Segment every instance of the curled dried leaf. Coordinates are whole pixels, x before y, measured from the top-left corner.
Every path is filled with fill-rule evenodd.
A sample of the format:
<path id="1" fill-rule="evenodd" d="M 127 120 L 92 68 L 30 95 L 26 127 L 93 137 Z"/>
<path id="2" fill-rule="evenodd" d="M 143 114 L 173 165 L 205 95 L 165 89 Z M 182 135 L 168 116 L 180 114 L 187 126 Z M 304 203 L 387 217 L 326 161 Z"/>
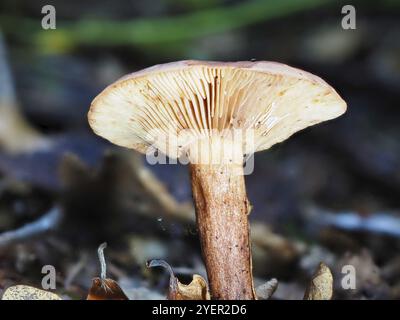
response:
<path id="1" fill-rule="evenodd" d="M 210 300 L 210 296 L 207 283 L 205 279 L 199 275 L 194 274 L 191 282 L 186 285 L 179 282 L 174 273 L 171 267 L 168 263 L 163 260 L 152 260 L 147 262 L 147 267 L 163 267 L 168 270 L 170 276 L 169 291 L 167 296 L 168 300 Z"/>
<path id="2" fill-rule="evenodd" d="M 175 300 L 210 300 L 210 297 L 207 284 L 204 278 L 199 275 L 194 274 L 191 282 L 187 285 L 180 283 L 176 278 L 177 286 L 177 290 L 175 293 Z"/>
<path id="3" fill-rule="evenodd" d="M 276 290 L 278 286 L 278 280 L 274 278 L 265 283 L 256 287 L 256 290 L 255 288 L 257 298 L 261 300 L 266 300 L 270 299 L 270 298 Z"/>
<path id="4" fill-rule="evenodd" d="M 57 294 L 47 291 L 24 285 L 17 285 L 8 288 L 4 293 L 1 300 L 62 300 Z"/>
<path id="5" fill-rule="evenodd" d="M 321 262 L 318 267 L 312 278 L 304 296 L 304 300 L 331 300 L 333 295 L 333 277 L 331 271 L 328 266 Z"/>

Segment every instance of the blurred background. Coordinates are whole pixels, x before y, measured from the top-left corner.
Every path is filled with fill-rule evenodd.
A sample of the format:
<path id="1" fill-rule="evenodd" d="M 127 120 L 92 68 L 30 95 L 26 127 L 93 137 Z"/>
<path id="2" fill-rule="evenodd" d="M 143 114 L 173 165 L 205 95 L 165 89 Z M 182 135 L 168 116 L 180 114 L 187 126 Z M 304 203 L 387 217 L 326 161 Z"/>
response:
<path id="1" fill-rule="evenodd" d="M 148 166 L 136 152 L 118 148 L 95 136 L 89 129 L 86 115 L 92 99 L 106 86 L 123 75 L 155 64 L 184 59 L 236 61 L 253 59 L 279 61 L 319 75 L 334 87 L 348 103 L 348 113 L 337 119 L 302 131 L 283 143 L 255 156 L 255 173 L 246 177 L 249 200 L 253 206 L 251 216 L 255 283 L 262 283 L 274 277 L 280 281 L 274 299 L 298 299 L 303 297 L 305 287 L 320 261 L 325 261 L 335 276 L 335 299 L 400 299 L 400 289 L 400 2 L 396 0 L 374 1 L 281 0 L 277 1 L 201 0 L 105 1 L 20 1 L 2 0 L 0 4 L 0 293 L 10 285 L 25 284 L 40 287 L 42 265 L 53 264 L 57 271 L 57 292 L 67 299 L 85 298 L 92 278 L 100 274 L 96 251 L 100 243 L 107 241 L 106 257 L 109 277 L 115 279 L 132 298 L 151 299 L 165 297 L 169 276 L 161 270 L 148 270 L 144 264 L 149 259 L 158 258 L 166 260 L 174 269 L 181 282 L 188 282 L 194 272 L 205 276 L 195 225 L 187 167 L 174 165 Z M 345 290 L 340 286 L 342 265 L 352 264 L 357 270 L 357 285 L 355 290 Z M 56 8 L 56 29 L 43 30 L 41 8 L 49 3 Z M 356 29 L 342 29 L 343 5 L 353 5 L 356 11 Z"/>

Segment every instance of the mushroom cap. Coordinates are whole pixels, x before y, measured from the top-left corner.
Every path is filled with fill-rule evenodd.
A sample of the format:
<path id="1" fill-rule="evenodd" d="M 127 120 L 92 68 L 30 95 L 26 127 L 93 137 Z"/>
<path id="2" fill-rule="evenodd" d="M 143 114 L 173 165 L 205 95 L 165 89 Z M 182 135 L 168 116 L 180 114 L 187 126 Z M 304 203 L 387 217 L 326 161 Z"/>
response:
<path id="1" fill-rule="evenodd" d="M 146 154 L 150 145 L 171 157 L 176 158 L 187 152 L 194 139 L 202 138 L 222 140 L 234 131 L 252 131 L 252 143 L 242 141 L 241 151 L 246 154 L 267 149 L 273 145 L 283 141 L 298 131 L 315 124 L 338 117 L 346 111 L 346 103 L 330 85 L 320 78 L 307 72 L 280 63 L 264 61 L 220 62 L 194 61 L 189 60 L 157 65 L 125 76 L 110 85 L 95 98 L 91 105 L 88 116 L 89 123 L 94 132 L 117 145 L 138 150 Z"/>

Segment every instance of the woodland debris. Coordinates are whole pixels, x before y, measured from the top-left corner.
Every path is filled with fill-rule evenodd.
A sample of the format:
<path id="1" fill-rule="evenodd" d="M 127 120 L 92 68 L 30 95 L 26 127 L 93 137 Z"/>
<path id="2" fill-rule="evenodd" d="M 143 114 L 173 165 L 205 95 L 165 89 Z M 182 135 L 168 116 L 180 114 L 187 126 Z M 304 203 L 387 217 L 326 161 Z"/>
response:
<path id="1" fill-rule="evenodd" d="M 77 156 L 70 154 L 65 157 L 60 169 L 60 173 L 63 184 L 64 190 L 70 190 L 78 193 L 82 191 L 82 186 L 88 187 L 103 184 L 108 187 L 106 192 L 113 196 L 112 200 L 118 205 L 139 215 L 158 217 L 162 216 L 166 217 L 170 217 L 179 221 L 189 222 L 194 221 L 194 210 L 191 205 L 178 203 L 168 191 L 160 180 L 144 165 L 142 157 L 138 153 L 131 151 L 127 152 L 123 151 L 108 151 L 104 156 L 101 166 L 95 169 L 90 168 L 83 163 Z"/>
<path id="2" fill-rule="evenodd" d="M 337 271 L 341 273 L 343 266 L 350 266 L 354 268 L 355 272 L 355 288 L 348 290 L 336 290 L 341 295 L 340 298 L 355 299 L 388 299 L 390 296 L 390 290 L 388 284 L 382 276 L 382 271 L 375 262 L 369 250 L 363 249 L 358 254 L 346 253 L 337 263 Z M 340 286 L 341 282 L 336 284 Z"/>
<path id="3" fill-rule="evenodd" d="M 265 283 L 256 287 L 255 289 L 257 298 L 261 300 L 269 300 L 276 290 L 278 286 L 278 280 L 274 278 Z"/>
<path id="4" fill-rule="evenodd" d="M 152 260 L 148 261 L 147 265 L 149 268 L 154 267 L 162 267 L 168 270 L 170 277 L 169 285 L 168 300 L 210 300 L 210 296 L 207 283 L 205 279 L 199 275 L 195 274 L 193 276 L 193 280 L 187 285 L 180 283 L 178 279 L 175 276 L 173 271 L 171 267 L 168 263 L 163 260 Z"/>
<path id="5" fill-rule="evenodd" d="M 128 300 L 128 298 L 120 287 L 117 282 L 113 280 L 106 277 L 106 263 L 104 255 L 104 250 L 108 244 L 102 243 L 98 249 L 98 254 L 101 270 L 101 274 L 100 278 L 96 278 L 92 279 L 92 284 L 87 297 L 87 300 Z"/>
<path id="6" fill-rule="evenodd" d="M 5 232 L 0 234 L 0 248 L 5 247 L 13 243 L 25 241 L 34 237 L 42 234 L 49 231 L 56 229 L 60 223 L 62 219 L 63 215 L 59 207 L 54 207 L 47 213 L 42 216 L 37 220 L 27 224 L 15 230 Z"/>
<path id="7" fill-rule="evenodd" d="M 269 277 L 272 275 L 276 277 L 284 277 L 290 275 L 292 268 L 296 265 L 298 260 L 305 251 L 306 247 L 302 242 L 289 239 L 271 230 L 271 229 L 266 223 L 256 222 L 251 223 L 252 256 L 253 260 L 253 269 L 257 272 L 259 276 L 265 277 Z"/>
<path id="8" fill-rule="evenodd" d="M 47 291 L 24 285 L 16 285 L 8 288 L 4 293 L 1 300 L 62 300 L 57 294 Z"/>
<path id="9" fill-rule="evenodd" d="M 86 300 L 129 300 L 126 295 L 120 287 L 117 282 L 111 279 L 93 278 L 91 286 Z"/>
<path id="10" fill-rule="evenodd" d="M 382 212 L 378 212 L 364 216 L 356 212 L 339 212 L 335 213 L 322 209 L 314 208 L 309 210 L 307 218 L 309 220 L 310 224 L 319 229 L 322 227 L 334 227 L 343 230 L 358 232 L 367 232 L 390 236 L 396 238 L 400 238 L 400 218 L 396 213 Z"/>
<path id="11" fill-rule="evenodd" d="M 333 277 L 331 271 L 328 266 L 321 262 L 318 267 L 312 278 L 306 291 L 304 296 L 304 300 L 331 300 L 333 295 Z"/>
<path id="12" fill-rule="evenodd" d="M 79 274 L 84 268 L 85 266 L 88 262 L 88 257 L 86 253 L 82 253 L 78 261 L 74 263 L 68 268 L 67 269 L 64 281 L 64 287 L 66 290 L 70 290 L 74 281 Z"/>
<path id="13" fill-rule="evenodd" d="M 272 231 L 268 225 L 263 223 L 253 222 L 251 225 L 251 232 L 252 246 L 258 247 L 262 249 L 272 255 L 278 257 L 282 260 L 286 261 L 290 261 L 294 260 L 303 252 L 305 248 L 302 244 L 297 242 L 293 242 L 282 236 Z"/>

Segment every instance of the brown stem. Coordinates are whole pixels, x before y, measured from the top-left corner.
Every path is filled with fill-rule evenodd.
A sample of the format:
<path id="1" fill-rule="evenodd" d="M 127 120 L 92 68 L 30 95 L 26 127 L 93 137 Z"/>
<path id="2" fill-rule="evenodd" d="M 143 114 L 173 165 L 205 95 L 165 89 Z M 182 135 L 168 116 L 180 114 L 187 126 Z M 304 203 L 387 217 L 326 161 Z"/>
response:
<path id="1" fill-rule="evenodd" d="M 223 164 L 219 165 L 199 164 L 191 164 L 190 168 L 193 194 L 196 210 L 197 224 L 199 231 L 203 256 L 205 261 L 212 299 L 237 300 L 255 299 L 252 275 L 251 252 L 249 237 L 249 225 L 248 221 L 249 205 L 246 193 L 242 166 L 238 164 Z"/>

